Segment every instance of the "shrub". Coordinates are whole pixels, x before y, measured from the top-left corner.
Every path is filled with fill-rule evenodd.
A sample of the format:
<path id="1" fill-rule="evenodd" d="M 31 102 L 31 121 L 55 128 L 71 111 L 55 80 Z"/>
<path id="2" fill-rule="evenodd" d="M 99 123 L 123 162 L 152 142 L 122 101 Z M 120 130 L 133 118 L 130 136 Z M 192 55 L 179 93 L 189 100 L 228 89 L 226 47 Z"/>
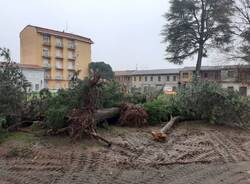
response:
<path id="1" fill-rule="evenodd" d="M 199 119 L 206 120 L 212 123 L 233 125 L 246 126 L 249 122 L 250 114 L 249 110 L 250 104 L 245 98 L 240 96 L 238 92 L 231 91 L 223 88 L 218 83 L 206 81 L 193 81 L 192 83 L 184 88 L 179 89 L 176 96 L 176 105 L 178 110 L 178 114 L 186 117 L 192 119 Z"/>
<path id="2" fill-rule="evenodd" d="M 52 129 L 55 130 L 66 127 L 67 126 L 66 117 L 66 116 L 68 112 L 68 108 L 65 106 L 61 106 L 59 107 L 50 107 L 47 112 L 46 114 L 47 122 L 47 126 Z"/>
<path id="3" fill-rule="evenodd" d="M 173 116 L 178 114 L 178 111 L 176 105 L 176 101 L 175 96 L 171 95 L 167 95 L 163 94 L 164 95 L 160 95 L 158 98 L 151 101 L 146 102 L 144 105 L 144 107 L 147 112 L 149 116 L 149 120 L 148 121 L 150 125 L 154 125 L 161 122 L 168 121 L 171 115 Z"/>

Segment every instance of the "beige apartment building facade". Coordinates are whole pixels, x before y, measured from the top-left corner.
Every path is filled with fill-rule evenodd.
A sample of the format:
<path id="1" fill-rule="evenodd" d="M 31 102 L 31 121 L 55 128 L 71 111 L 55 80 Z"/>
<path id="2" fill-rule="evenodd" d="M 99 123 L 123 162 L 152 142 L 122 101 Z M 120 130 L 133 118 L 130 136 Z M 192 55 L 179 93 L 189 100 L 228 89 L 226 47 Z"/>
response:
<path id="1" fill-rule="evenodd" d="M 185 67 L 180 69 L 171 69 L 149 70 L 141 70 L 119 71 L 115 71 L 115 80 L 121 84 L 126 87 L 128 92 L 131 88 L 138 88 L 143 91 L 145 87 L 161 88 L 165 86 L 174 90 L 178 87 L 188 85 L 192 81 L 195 71 L 195 67 Z M 223 66 L 201 66 L 201 80 L 213 81 L 219 83 L 222 87 L 227 89 L 239 91 L 240 94 L 244 96 L 250 96 L 250 65 L 227 65 Z"/>
<path id="2" fill-rule="evenodd" d="M 30 25 L 28 25 L 21 31 L 20 36 L 20 54 L 21 64 L 28 65 L 35 65 L 44 68 L 45 72 L 44 78 L 45 80 L 44 87 L 53 90 L 57 90 L 61 88 L 68 88 L 69 82 L 75 71 L 80 71 L 79 78 L 84 79 L 88 74 L 88 66 L 91 61 L 91 45 L 93 42 L 91 39 L 73 34 Z"/>

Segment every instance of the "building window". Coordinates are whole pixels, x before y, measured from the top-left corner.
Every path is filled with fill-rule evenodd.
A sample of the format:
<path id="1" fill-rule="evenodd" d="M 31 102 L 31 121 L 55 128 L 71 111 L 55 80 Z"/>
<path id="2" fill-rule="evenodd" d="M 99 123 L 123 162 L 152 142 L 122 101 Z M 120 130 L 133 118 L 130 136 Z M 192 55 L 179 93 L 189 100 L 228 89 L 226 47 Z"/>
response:
<path id="1" fill-rule="evenodd" d="M 49 45 L 50 43 L 50 36 L 45 34 L 44 36 L 43 34 L 43 44 Z"/>
<path id="2" fill-rule="evenodd" d="M 68 69 L 73 70 L 75 70 L 75 63 L 73 62 L 68 62 Z"/>
<path id="3" fill-rule="evenodd" d="M 61 49 L 56 49 L 56 57 L 59 58 L 63 58 L 63 53 Z"/>
<path id="4" fill-rule="evenodd" d="M 139 81 L 141 81 L 141 76 L 139 76 Z"/>
<path id="5" fill-rule="evenodd" d="M 75 59 L 75 55 L 74 51 L 69 51 L 68 54 L 68 58 L 71 59 Z"/>
<path id="6" fill-rule="evenodd" d="M 161 81 L 161 76 L 158 76 L 158 81 Z"/>
<path id="7" fill-rule="evenodd" d="M 167 76 L 167 79 L 165 80 L 170 81 L 170 76 Z"/>
<path id="8" fill-rule="evenodd" d="M 56 38 L 56 46 L 59 47 L 63 47 L 63 42 L 62 38 Z"/>
<path id="9" fill-rule="evenodd" d="M 239 90 L 240 95 L 245 96 L 247 96 L 247 87 L 240 87 Z"/>
<path id="10" fill-rule="evenodd" d="M 173 81 L 176 81 L 177 77 L 176 79 L 176 76 L 173 76 Z"/>
<path id="11" fill-rule="evenodd" d="M 39 89 L 39 84 L 35 84 L 35 90 L 38 91 Z"/>
<path id="12" fill-rule="evenodd" d="M 147 81 L 148 80 L 146 75 L 145 77 L 145 81 Z"/>
<path id="13" fill-rule="evenodd" d="M 152 77 L 151 75 L 150 80 L 153 81 L 153 76 Z"/>
<path id="14" fill-rule="evenodd" d="M 45 57 L 49 57 L 49 49 L 47 48 L 43 48 L 43 56 Z"/>
<path id="15" fill-rule="evenodd" d="M 75 49 L 75 41 L 73 40 L 68 40 L 68 48 L 73 49 Z"/>
<path id="16" fill-rule="evenodd" d="M 63 62 L 60 60 L 56 60 L 56 68 L 59 69 L 63 69 Z"/>
<path id="17" fill-rule="evenodd" d="M 230 78 L 234 78 L 234 71 L 232 70 L 227 72 L 227 76 Z"/>
<path id="18" fill-rule="evenodd" d="M 204 78 L 208 78 L 208 73 L 206 71 L 204 74 Z"/>
<path id="19" fill-rule="evenodd" d="M 188 79 L 189 77 L 189 73 L 183 73 L 182 76 L 184 79 Z"/>
<path id="20" fill-rule="evenodd" d="M 134 76 L 134 81 L 136 81 L 136 76 Z"/>

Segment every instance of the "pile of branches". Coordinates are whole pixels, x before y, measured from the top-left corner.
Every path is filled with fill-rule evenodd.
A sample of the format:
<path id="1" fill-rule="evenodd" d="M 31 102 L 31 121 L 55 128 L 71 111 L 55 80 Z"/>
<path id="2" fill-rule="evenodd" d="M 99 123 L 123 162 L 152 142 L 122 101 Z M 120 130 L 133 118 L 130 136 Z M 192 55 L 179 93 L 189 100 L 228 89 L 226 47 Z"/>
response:
<path id="1" fill-rule="evenodd" d="M 144 109 L 144 108 L 139 105 L 136 105 L 128 103 L 125 103 L 121 105 L 121 106 L 120 114 L 119 123 L 124 126 L 137 127 L 141 127 L 147 125 L 148 123 L 147 121 L 148 115 Z"/>

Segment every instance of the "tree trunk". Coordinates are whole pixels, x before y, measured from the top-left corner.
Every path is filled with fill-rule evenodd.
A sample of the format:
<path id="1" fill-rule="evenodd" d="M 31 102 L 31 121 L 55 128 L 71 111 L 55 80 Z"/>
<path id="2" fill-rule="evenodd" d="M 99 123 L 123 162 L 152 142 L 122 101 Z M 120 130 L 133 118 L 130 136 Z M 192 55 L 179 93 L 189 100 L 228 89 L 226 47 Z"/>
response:
<path id="1" fill-rule="evenodd" d="M 203 44 L 200 44 L 199 49 L 197 61 L 196 67 L 196 71 L 195 76 L 196 78 L 200 78 L 201 72 L 200 73 L 201 69 L 201 68 L 203 53 Z"/>
<path id="2" fill-rule="evenodd" d="M 159 131 L 152 131 L 151 134 L 153 135 L 153 139 L 156 141 L 162 142 L 166 140 L 167 135 L 166 134 L 171 128 L 174 124 L 175 123 L 179 121 L 184 120 L 185 118 L 181 116 L 177 116 L 175 117 L 171 117 L 170 121 Z"/>
<path id="3" fill-rule="evenodd" d="M 96 111 L 95 116 L 95 120 L 98 122 L 108 119 L 118 117 L 120 113 L 120 108 L 108 108 L 104 109 L 101 109 Z"/>

